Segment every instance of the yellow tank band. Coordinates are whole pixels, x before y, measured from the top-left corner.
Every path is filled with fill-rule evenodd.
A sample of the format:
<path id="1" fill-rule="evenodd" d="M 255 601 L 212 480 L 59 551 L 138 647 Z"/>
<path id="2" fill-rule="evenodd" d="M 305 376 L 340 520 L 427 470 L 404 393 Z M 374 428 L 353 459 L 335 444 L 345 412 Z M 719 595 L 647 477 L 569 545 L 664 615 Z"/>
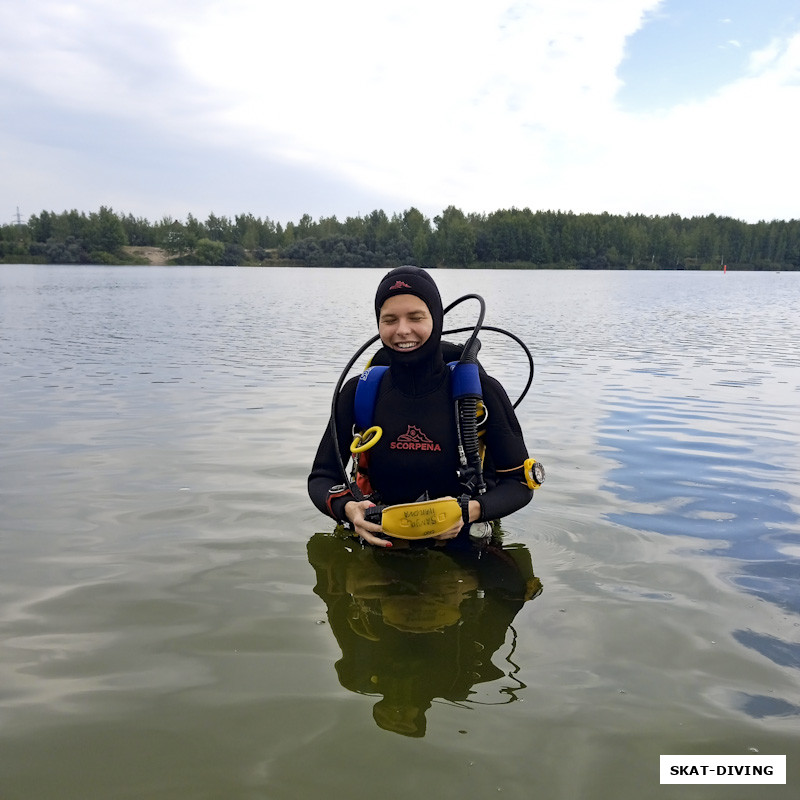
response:
<path id="1" fill-rule="evenodd" d="M 389 506 L 383 510 L 381 524 L 384 532 L 394 537 L 406 539 L 421 539 L 437 535 L 451 529 L 462 517 L 462 509 L 454 498 L 441 499 Z"/>

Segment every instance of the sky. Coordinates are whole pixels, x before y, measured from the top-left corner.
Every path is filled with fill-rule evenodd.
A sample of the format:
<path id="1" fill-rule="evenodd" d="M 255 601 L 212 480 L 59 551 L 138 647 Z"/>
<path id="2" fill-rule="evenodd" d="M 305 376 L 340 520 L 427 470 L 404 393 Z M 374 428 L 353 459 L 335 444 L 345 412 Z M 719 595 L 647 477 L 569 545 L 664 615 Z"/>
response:
<path id="1" fill-rule="evenodd" d="M 800 2 L 796 0 L 330 0 L 79 0 L 0 0 L 0 224 L 46 211 L 97 211 L 101 206 L 147 218 L 250 214 L 285 224 L 307 213 L 314 218 L 360 216 L 380 208 L 390 215 L 415 207 L 431 218 L 452 204 L 466 213 L 486 213 L 510 207 L 595 213 L 698 216 L 713 214 L 749 221 L 800 218 Z"/>

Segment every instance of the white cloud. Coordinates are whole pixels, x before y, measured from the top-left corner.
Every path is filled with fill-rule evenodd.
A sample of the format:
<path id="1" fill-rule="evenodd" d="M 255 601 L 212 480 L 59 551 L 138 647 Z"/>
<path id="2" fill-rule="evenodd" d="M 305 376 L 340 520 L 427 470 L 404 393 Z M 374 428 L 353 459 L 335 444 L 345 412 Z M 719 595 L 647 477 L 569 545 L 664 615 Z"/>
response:
<path id="1" fill-rule="evenodd" d="M 789 215 L 787 193 L 762 166 L 779 167 L 782 182 L 798 179 L 790 136 L 798 103 L 798 36 L 777 41 L 750 57 L 749 72 L 705 102 L 649 114 L 622 113 L 615 101 L 626 41 L 660 5 L 658 0 L 593 1 L 408 0 L 404 2 L 297 0 L 289 4 L 239 0 L 171 3 L 86 0 L 64 3 L 31 0 L 0 13 L 0 80 L 38 97 L 39 112 L 51 105 L 93 124 L 110 117 L 147 130 L 149 138 L 236 153 L 236 158 L 280 162 L 353 184 L 363 196 L 395 197 L 398 210 L 413 204 L 432 214 L 451 203 L 472 212 L 514 205 L 594 211 L 661 213 L 722 213 L 749 218 Z M 323 213 L 352 213 L 345 195 Z M 21 180 L 36 183 L 31 167 Z"/>
<path id="2" fill-rule="evenodd" d="M 634 179 L 630 185 L 640 187 L 646 198 L 640 206 L 658 206 L 657 196 L 661 186 L 675 204 L 674 211 L 686 214 L 718 213 L 744 217 L 751 220 L 798 217 L 790 187 L 800 178 L 797 159 L 792 156 L 800 101 L 800 33 L 788 40 L 772 43 L 766 51 L 752 57 L 750 74 L 730 84 L 707 101 L 679 106 L 660 116 L 646 116 L 629 118 L 628 135 L 621 140 L 623 146 L 616 149 L 619 159 L 626 159 L 644 169 L 647 181 Z"/>
<path id="3" fill-rule="evenodd" d="M 209 6 L 207 16 L 181 30 L 179 48 L 184 66 L 203 84 L 225 94 L 229 105 L 223 117 L 232 130 L 278 149 L 285 157 L 336 168 L 365 185 L 387 185 L 410 200 L 429 197 L 432 205 L 457 201 L 475 208 L 547 201 L 536 189 L 548 179 L 570 141 L 582 142 L 612 107 L 626 37 L 636 30 L 645 11 L 656 4 L 639 0 L 615 4 L 612 14 L 605 5 L 590 2 L 538 3 L 474 2 L 408 2 L 401 6 L 355 1 L 344 15 L 341 5 L 313 2 L 286 4 L 277 9 L 246 3 Z M 218 41 L 236 41 L 235 49 L 219 48 Z"/>

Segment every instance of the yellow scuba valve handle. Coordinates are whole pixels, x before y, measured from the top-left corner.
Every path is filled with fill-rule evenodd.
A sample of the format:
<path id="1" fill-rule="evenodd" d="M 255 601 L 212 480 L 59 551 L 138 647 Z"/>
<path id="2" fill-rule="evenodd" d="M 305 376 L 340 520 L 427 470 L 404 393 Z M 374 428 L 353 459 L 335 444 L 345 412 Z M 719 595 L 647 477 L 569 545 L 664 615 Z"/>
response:
<path id="1" fill-rule="evenodd" d="M 350 447 L 350 453 L 357 454 L 366 451 L 375 445 L 381 438 L 383 431 L 379 426 L 372 426 L 365 431 L 356 433 Z"/>
<path id="2" fill-rule="evenodd" d="M 525 461 L 523 466 L 526 483 L 530 489 L 534 490 L 539 488 L 545 479 L 545 471 L 543 465 L 534 459 L 530 458 Z"/>

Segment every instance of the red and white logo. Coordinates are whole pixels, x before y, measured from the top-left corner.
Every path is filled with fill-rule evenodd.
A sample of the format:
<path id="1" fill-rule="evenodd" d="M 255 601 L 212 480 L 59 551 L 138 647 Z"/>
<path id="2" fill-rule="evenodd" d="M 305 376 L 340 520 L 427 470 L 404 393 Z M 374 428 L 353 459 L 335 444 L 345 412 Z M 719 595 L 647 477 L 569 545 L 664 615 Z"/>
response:
<path id="1" fill-rule="evenodd" d="M 408 425 L 407 431 L 397 437 L 395 441 L 390 444 L 390 449 L 418 450 L 431 451 L 441 451 L 440 445 L 434 442 L 416 426 L 412 425 Z"/>
<path id="2" fill-rule="evenodd" d="M 398 289 L 411 289 L 412 287 L 406 283 L 398 279 L 389 289 L 390 291 Z"/>

